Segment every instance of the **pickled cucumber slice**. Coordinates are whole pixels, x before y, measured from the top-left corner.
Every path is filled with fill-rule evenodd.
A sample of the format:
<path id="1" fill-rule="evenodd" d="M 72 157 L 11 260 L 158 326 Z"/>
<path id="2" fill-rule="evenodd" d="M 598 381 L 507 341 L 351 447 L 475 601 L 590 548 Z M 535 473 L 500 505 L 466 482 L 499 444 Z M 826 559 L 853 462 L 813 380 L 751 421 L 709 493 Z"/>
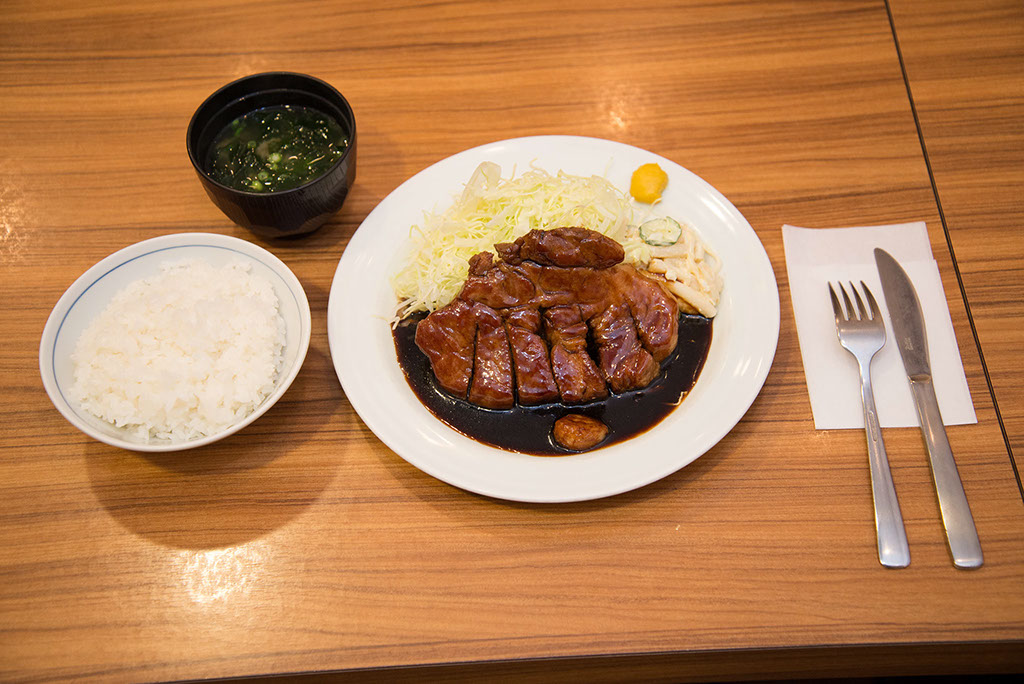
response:
<path id="1" fill-rule="evenodd" d="M 648 221 L 642 224 L 639 228 L 639 233 L 642 240 L 648 245 L 660 247 L 670 246 L 676 243 L 680 238 L 682 234 L 682 227 L 678 222 L 669 217 L 660 217 Z"/>

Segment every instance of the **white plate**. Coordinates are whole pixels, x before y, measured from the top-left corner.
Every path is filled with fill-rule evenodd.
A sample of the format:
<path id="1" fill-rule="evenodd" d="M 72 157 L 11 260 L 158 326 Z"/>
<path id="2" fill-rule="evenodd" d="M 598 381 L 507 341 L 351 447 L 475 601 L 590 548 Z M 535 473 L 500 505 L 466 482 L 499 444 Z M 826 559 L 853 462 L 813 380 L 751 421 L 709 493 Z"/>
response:
<path id="1" fill-rule="evenodd" d="M 606 140 L 564 136 L 541 136 L 502 141 L 471 149 L 438 162 L 404 182 L 371 212 L 353 236 L 340 261 L 332 285 L 328 309 L 328 329 L 332 359 L 346 395 L 367 426 L 389 447 L 408 462 L 442 481 L 483 495 L 525 502 L 567 502 L 600 498 L 635 489 L 662 478 L 689 464 L 717 443 L 742 418 L 762 387 L 775 354 L 779 329 L 779 301 L 777 285 L 769 259 L 751 226 L 728 200 L 703 180 L 675 163 L 645 150 Z M 388 320 L 396 302 L 388 277 L 397 270 L 410 225 L 422 223 L 424 210 L 444 209 L 462 189 L 479 162 L 498 162 L 504 177 L 526 170 L 532 162 L 553 174 L 560 170 L 576 175 L 603 175 L 618 187 L 626 190 L 633 170 L 643 163 L 658 162 L 671 179 L 657 211 L 690 222 L 723 260 L 724 289 L 708 356 L 700 378 L 684 402 L 654 429 L 628 440 L 586 453 L 563 457 L 539 457 L 501 450 L 469 439 L 435 418 L 415 397 L 398 364 Z"/>
<path id="2" fill-rule="evenodd" d="M 182 233 L 149 239 L 124 248 L 100 261 L 75 281 L 57 302 L 44 328 L 40 346 L 40 369 L 44 387 L 55 406 L 66 419 L 89 436 L 113 446 L 137 451 L 156 452 L 174 451 L 193 448 L 214 442 L 240 430 L 264 414 L 286 391 L 298 373 L 307 352 L 311 334 L 311 317 L 307 297 L 300 283 L 288 267 L 270 252 L 245 240 L 223 235 L 199 233 Z M 146 442 L 88 413 L 66 397 L 68 387 L 73 383 L 72 353 L 79 337 L 92 320 L 103 311 L 115 294 L 134 281 L 158 274 L 162 263 L 199 257 L 216 266 L 243 258 L 252 264 L 253 272 L 266 278 L 274 288 L 279 300 L 279 311 L 286 325 L 286 339 L 283 364 L 274 391 L 245 419 L 214 435 L 187 441 L 153 440 Z"/>

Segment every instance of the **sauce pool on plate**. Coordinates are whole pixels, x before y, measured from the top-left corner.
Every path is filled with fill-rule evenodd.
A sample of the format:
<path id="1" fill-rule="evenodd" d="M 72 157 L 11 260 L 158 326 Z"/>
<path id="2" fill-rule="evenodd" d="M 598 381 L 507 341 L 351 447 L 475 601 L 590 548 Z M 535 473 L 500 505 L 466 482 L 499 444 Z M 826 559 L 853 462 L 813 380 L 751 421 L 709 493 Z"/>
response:
<path id="1" fill-rule="evenodd" d="M 224 185 L 242 191 L 264 193 L 296 188 L 322 175 L 341 158 L 349 144 L 347 131 L 333 118 L 316 109 L 302 106 L 285 105 L 258 109 L 234 120 L 216 136 L 207 155 L 206 168 L 211 178 Z"/>
<path id="2" fill-rule="evenodd" d="M 660 376 L 649 385 L 641 389 L 612 395 L 605 399 L 579 405 L 555 403 L 532 406 L 516 405 L 513 409 L 499 410 L 486 409 L 454 397 L 440 388 L 428 360 L 415 343 L 415 328 L 426 314 L 415 314 L 400 321 L 393 331 L 398 360 L 410 387 L 430 412 L 456 430 L 477 441 L 503 449 L 541 456 L 566 456 L 577 452 L 560 446 L 552 437 L 554 422 L 567 414 L 580 414 L 599 420 L 610 428 L 599 447 L 626 440 L 655 426 L 677 407 L 696 382 L 707 356 L 711 341 L 713 320 L 698 315 L 680 314 L 679 339 L 674 352 L 662 362 Z"/>

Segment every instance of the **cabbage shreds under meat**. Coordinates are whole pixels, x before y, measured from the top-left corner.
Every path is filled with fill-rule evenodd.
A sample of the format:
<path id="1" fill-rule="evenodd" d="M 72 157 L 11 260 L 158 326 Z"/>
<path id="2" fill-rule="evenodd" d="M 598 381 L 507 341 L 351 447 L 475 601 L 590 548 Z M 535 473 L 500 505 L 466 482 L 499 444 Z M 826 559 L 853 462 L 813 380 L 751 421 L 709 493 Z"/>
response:
<path id="1" fill-rule="evenodd" d="M 426 213 L 422 226 L 413 226 L 410 232 L 411 243 L 405 265 L 392 279 L 392 286 L 399 300 L 396 320 L 418 311 L 433 311 L 447 304 L 458 294 L 468 274 L 468 260 L 479 252 L 492 251 L 495 243 L 512 242 L 532 230 L 568 226 L 581 226 L 615 239 L 624 245 L 627 263 L 635 261 L 641 252 L 648 258 L 646 246 L 638 237 L 627 235 L 634 218 L 629 198 L 601 176 L 580 177 L 560 172 L 555 176 L 539 168 L 532 168 L 517 178 L 502 179 L 500 166 L 490 161 L 479 165 L 457 201 L 443 213 Z"/>

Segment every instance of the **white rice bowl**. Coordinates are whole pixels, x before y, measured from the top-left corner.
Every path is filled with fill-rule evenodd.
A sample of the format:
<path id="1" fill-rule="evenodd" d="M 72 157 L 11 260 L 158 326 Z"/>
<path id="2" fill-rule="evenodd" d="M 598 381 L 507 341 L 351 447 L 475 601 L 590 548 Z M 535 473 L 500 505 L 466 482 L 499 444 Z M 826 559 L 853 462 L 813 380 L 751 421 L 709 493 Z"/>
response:
<path id="1" fill-rule="evenodd" d="M 286 391 L 298 373 L 309 347 L 311 328 L 309 304 L 300 283 L 288 267 L 270 252 L 245 240 L 216 234 L 188 233 L 158 237 L 127 247 L 99 262 L 79 278 L 58 301 L 45 326 L 40 345 L 40 368 L 44 387 L 55 406 L 77 429 L 102 442 L 125 449 L 153 452 L 188 449 L 214 442 L 246 427 L 268 410 Z M 269 285 L 274 292 L 261 294 L 263 304 L 248 303 L 248 315 L 267 315 L 266 303 L 276 295 L 277 313 L 272 324 L 284 330 L 269 330 L 270 319 L 263 320 L 261 326 L 249 327 L 239 317 L 228 325 L 232 332 L 213 346 L 230 344 L 232 335 L 238 339 L 257 332 L 259 343 L 256 353 L 240 344 L 214 366 L 224 371 L 216 379 L 214 397 L 210 399 L 211 386 L 202 389 L 214 411 L 195 409 L 156 412 L 162 416 L 171 415 L 178 424 L 184 419 L 190 426 L 170 432 L 136 424 L 118 427 L 94 414 L 103 406 L 124 418 L 123 403 L 105 401 L 96 390 L 104 384 L 92 381 L 94 396 L 89 410 L 82 403 L 82 387 L 76 387 L 74 353 L 86 329 L 104 313 L 118 293 L 144 280 L 159 282 L 164 270 L 174 263 L 198 263 L 223 272 L 243 271 L 225 280 L 223 297 L 214 301 L 215 308 L 223 308 L 223 298 L 233 296 L 245 282 L 243 275 L 256 285 Z M 173 347 L 206 353 L 202 339 L 190 334 L 179 335 Z M 143 328 L 137 316 L 118 322 L 126 330 Z M 173 389 L 166 390 L 157 401 L 168 407 L 176 402 Z M 272 360 L 267 356 L 270 337 L 274 339 Z M 248 387 L 224 386 L 227 381 Z M 165 318 L 166 325 L 178 319 Z"/>

